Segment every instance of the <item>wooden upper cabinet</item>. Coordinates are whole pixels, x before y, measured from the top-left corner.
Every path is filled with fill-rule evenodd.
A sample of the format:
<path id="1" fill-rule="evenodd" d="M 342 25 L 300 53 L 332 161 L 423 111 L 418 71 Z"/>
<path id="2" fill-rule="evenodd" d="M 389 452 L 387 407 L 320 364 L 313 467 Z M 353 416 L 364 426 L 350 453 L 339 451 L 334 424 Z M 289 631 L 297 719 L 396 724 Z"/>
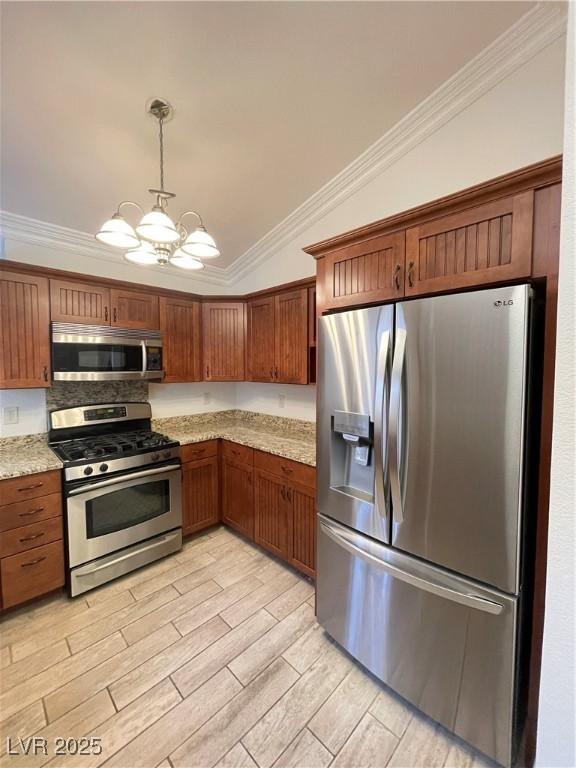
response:
<path id="1" fill-rule="evenodd" d="M 95 325 L 110 325 L 110 292 L 109 288 L 87 283 L 80 283 L 69 281 L 50 279 L 50 303 L 51 321 L 58 322 L 80 323 Z"/>
<path id="2" fill-rule="evenodd" d="M 322 309 L 339 308 L 395 299 L 404 295 L 405 236 L 403 231 L 377 237 L 360 243 L 349 245 L 337 251 L 327 254 L 324 265 L 322 293 L 323 301 Z"/>
<path id="3" fill-rule="evenodd" d="M 476 286 L 489 283 L 529 277 L 531 273 L 532 249 L 532 228 L 534 192 L 530 190 L 436 219 L 406 230 L 406 274 L 405 295 L 415 295 Z"/>
<path id="4" fill-rule="evenodd" d="M 275 303 L 274 296 L 268 296 L 263 298 L 251 300 L 247 306 L 248 313 L 247 322 L 247 357 L 248 379 L 252 381 L 273 382 L 275 370 Z"/>
<path id="5" fill-rule="evenodd" d="M 51 378 L 50 345 L 49 283 L 46 278 L 10 272 L 0 272 L 0 388 L 30 388 L 49 387 Z"/>
<path id="6" fill-rule="evenodd" d="M 279 294 L 275 298 L 275 380 L 283 383 L 308 384 L 308 288 Z"/>
<path id="7" fill-rule="evenodd" d="M 202 321 L 204 368 L 203 372 L 204 380 L 213 381 L 243 381 L 245 377 L 245 302 L 209 302 L 203 304 L 203 316 Z"/>
<path id="8" fill-rule="evenodd" d="M 110 293 L 111 297 L 111 326 L 139 329 L 152 329 L 157 330 L 159 326 L 159 303 L 158 296 L 148 293 L 135 291 L 112 289 Z"/>
<path id="9" fill-rule="evenodd" d="M 163 381 L 167 383 L 200 381 L 202 377 L 201 360 L 201 306 L 199 302 L 176 298 L 162 296 L 159 300 L 159 313 L 163 342 L 163 358 L 166 375 Z"/>

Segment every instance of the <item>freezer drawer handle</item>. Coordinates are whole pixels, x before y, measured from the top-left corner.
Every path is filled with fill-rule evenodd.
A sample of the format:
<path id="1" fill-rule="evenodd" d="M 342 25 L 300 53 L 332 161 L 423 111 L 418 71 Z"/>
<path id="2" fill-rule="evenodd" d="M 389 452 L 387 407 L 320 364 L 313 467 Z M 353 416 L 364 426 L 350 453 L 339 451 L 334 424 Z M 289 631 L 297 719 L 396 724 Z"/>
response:
<path id="1" fill-rule="evenodd" d="M 351 542 L 346 536 L 320 520 L 321 529 L 335 542 L 353 554 L 361 557 L 396 578 L 417 588 L 468 607 L 486 612 L 495 615 L 501 614 L 503 610 L 503 605 L 478 596 L 472 595 L 452 589 L 443 585 L 432 582 L 410 573 L 382 560 Z"/>

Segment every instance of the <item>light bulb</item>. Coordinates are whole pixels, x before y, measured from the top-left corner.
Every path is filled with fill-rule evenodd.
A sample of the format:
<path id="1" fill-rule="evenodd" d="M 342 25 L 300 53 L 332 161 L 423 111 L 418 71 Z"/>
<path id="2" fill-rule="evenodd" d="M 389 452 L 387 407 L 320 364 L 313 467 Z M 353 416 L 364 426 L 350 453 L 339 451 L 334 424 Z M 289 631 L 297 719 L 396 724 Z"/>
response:
<path id="1" fill-rule="evenodd" d="M 221 255 L 217 247 L 214 240 L 211 235 L 207 232 L 203 226 L 200 226 L 190 233 L 180 248 L 188 255 L 198 258 L 216 258 Z"/>
<path id="2" fill-rule="evenodd" d="M 155 206 L 152 211 L 144 215 L 141 221 L 136 228 L 136 233 L 147 241 L 165 244 L 177 242 L 181 237 L 170 217 L 163 211 L 159 207 Z"/>
<path id="3" fill-rule="evenodd" d="M 98 241 L 111 246 L 124 249 L 137 247 L 140 242 L 132 226 L 117 212 L 113 217 L 104 223 L 99 232 L 95 236 Z"/>

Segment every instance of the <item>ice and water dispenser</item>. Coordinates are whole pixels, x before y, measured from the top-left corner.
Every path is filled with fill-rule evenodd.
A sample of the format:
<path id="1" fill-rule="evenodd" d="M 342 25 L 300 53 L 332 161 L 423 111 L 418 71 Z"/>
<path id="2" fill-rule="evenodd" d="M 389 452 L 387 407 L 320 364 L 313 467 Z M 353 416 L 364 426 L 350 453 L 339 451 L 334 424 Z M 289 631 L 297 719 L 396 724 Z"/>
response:
<path id="1" fill-rule="evenodd" d="M 370 419 L 369 415 L 357 413 L 334 410 L 331 419 L 330 483 L 331 488 L 364 501 L 372 502 L 374 490 L 374 449 L 373 442 L 374 424 Z"/>

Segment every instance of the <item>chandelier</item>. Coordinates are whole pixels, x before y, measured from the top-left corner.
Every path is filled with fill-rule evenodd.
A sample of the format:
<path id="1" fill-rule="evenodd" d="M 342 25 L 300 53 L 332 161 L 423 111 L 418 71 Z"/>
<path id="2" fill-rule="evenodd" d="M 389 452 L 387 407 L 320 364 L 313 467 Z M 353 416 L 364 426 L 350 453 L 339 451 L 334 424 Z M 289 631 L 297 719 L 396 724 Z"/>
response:
<path id="1" fill-rule="evenodd" d="M 131 262 L 142 265 L 164 265 L 171 264 L 184 269 L 197 270 L 204 268 L 203 259 L 217 258 L 220 253 L 213 238 L 205 229 L 201 216 L 195 211 L 189 210 L 181 215 L 175 224 L 166 212 L 167 202 L 176 195 L 164 189 L 164 142 L 163 131 L 164 123 L 172 117 L 173 111 L 169 103 L 163 99 L 155 98 L 150 104 L 147 112 L 157 119 L 159 124 L 160 169 L 160 188 L 147 190 L 155 197 L 155 203 L 147 214 L 138 203 L 130 201 L 124 201 L 120 203 L 112 217 L 104 223 L 100 230 L 95 236 L 98 241 L 125 251 L 124 258 Z M 142 218 L 135 228 L 125 219 L 121 212 L 125 206 L 134 206 L 141 212 Z M 183 219 L 188 216 L 194 216 L 196 221 L 192 227 L 184 227 Z"/>

